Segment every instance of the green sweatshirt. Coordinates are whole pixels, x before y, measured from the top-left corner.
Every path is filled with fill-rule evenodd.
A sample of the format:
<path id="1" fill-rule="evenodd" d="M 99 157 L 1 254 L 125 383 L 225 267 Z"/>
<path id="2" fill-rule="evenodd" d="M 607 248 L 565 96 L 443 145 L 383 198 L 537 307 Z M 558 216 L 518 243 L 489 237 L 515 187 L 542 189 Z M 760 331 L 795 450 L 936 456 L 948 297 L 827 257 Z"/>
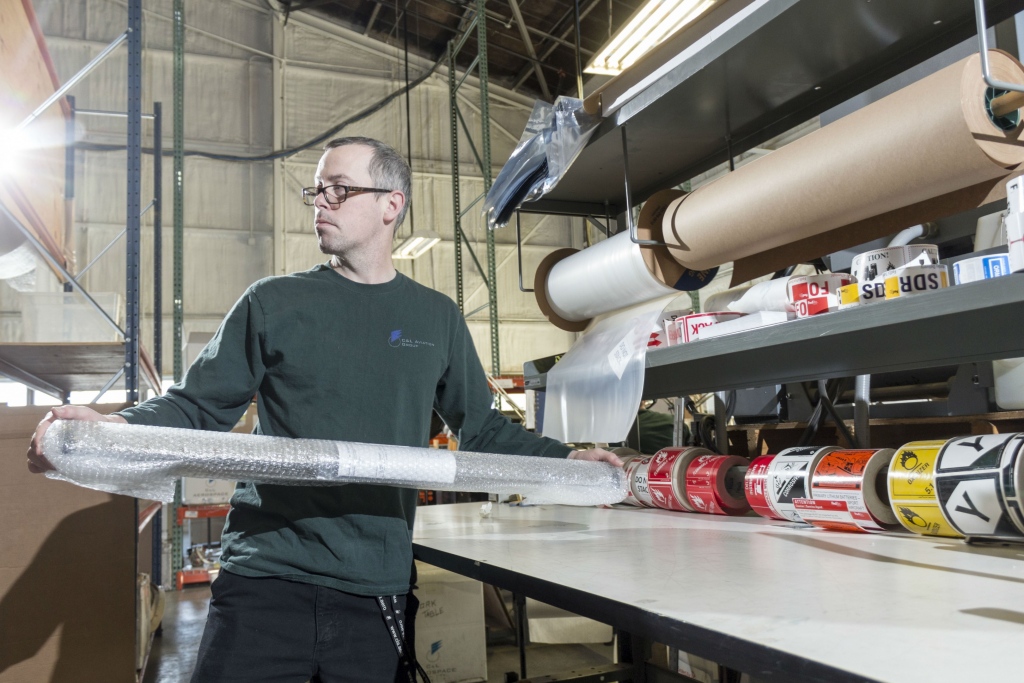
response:
<path id="1" fill-rule="evenodd" d="M 245 292 L 182 380 L 165 394 L 119 413 L 133 424 L 229 431 L 256 396 L 260 434 L 423 447 L 428 444 L 432 408 L 459 437 L 462 450 L 565 457 L 571 449 L 555 441 L 534 435 L 513 424 L 491 407 L 492 397 L 464 319 L 451 299 L 400 274 L 386 284 L 368 285 L 348 280 L 324 264 L 305 272 L 258 281 Z M 370 596 L 398 594 L 408 591 L 412 559 L 411 538 L 418 492 L 389 486 L 354 484 L 331 487 L 282 486 L 238 483 L 223 534 L 222 567 L 248 577 L 278 577 Z"/>

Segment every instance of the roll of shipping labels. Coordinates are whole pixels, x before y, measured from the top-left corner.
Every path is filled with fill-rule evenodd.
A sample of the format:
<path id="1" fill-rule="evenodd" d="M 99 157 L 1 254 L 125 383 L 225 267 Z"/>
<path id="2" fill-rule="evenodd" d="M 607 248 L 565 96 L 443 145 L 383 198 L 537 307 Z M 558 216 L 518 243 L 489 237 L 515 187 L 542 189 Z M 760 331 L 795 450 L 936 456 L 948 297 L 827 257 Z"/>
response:
<path id="1" fill-rule="evenodd" d="M 915 296 L 940 290 L 948 287 L 948 276 L 946 266 L 940 264 L 908 266 L 886 274 L 885 279 L 885 296 L 886 300 Z"/>
<path id="2" fill-rule="evenodd" d="M 939 452 L 947 441 L 941 440 L 909 442 L 897 450 L 889 466 L 887 485 L 891 508 L 900 524 L 907 530 L 917 534 L 950 537 L 962 536 L 945 520 L 941 512 L 936 494 L 934 477 L 936 460 Z"/>
<path id="3" fill-rule="evenodd" d="M 1019 456 L 1024 439 L 1023 434 L 990 434 L 951 439 L 939 450 L 935 471 L 936 494 L 942 515 L 952 528 L 964 536 L 983 539 L 1024 542 L 1024 517 L 1021 510 L 1022 470 Z"/>
<path id="4" fill-rule="evenodd" d="M 749 511 L 750 507 L 744 496 L 744 476 L 750 461 L 737 456 L 713 455 L 701 455 L 691 461 L 687 467 L 685 479 L 685 495 L 693 509 L 697 512 L 721 515 L 741 515 Z"/>
<path id="5" fill-rule="evenodd" d="M 818 462 L 811 473 L 810 497 L 795 500 L 794 505 L 803 520 L 819 527 L 838 531 L 875 532 L 898 528 L 898 522 L 889 505 L 886 480 L 889 464 L 895 452 L 893 449 L 835 450 L 825 455 Z"/>
<path id="6" fill-rule="evenodd" d="M 665 509 L 671 510 L 692 512 L 696 511 L 688 500 L 685 491 L 687 469 L 692 462 L 699 457 L 713 454 L 708 449 L 695 447 L 684 447 L 680 448 L 664 448 L 656 453 L 647 469 L 647 481 L 654 506 Z"/>
<path id="7" fill-rule="evenodd" d="M 770 463 L 767 476 L 768 498 L 769 504 L 778 516 L 793 522 L 803 522 L 794 500 L 810 498 L 810 475 L 823 457 L 829 453 L 839 449 L 832 447 L 796 447 L 783 450 Z"/>

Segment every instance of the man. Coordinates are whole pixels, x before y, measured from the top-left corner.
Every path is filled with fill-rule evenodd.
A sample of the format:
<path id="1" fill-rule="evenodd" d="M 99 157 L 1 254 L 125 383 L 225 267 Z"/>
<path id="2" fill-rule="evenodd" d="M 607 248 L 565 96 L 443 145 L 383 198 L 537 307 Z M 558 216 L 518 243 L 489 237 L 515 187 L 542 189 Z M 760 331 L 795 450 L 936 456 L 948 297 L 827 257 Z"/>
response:
<path id="1" fill-rule="evenodd" d="M 462 450 L 601 460 L 620 466 L 617 456 L 599 449 L 579 452 L 515 426 L 491 407 L 492 398 L 462 314 L 450 299 L 397 273 L 391 261 L 392 240 L 406 212 L 411 190 L 411 170 L 399 154 L 381 142 L 366 138 L 341 138 L 328 144 L 317 168 L 314 187 L 303 189 L 305 204 L 315 207 L 314 226 L 320 250 L 332 259 L 306 272 L 260 280 L 246 291 L 180 383 L 161 396 L 105 418 L 84 407 L 58 407 L 39 424 L 28 453 L 30 470 L 37 472 L 50 468 L 40 452 L 41 437 L 53 419 L 87 419 L 229 431 L 256 395 L 260 434 L 426 447 L 432 409 L 459 435 Z M 358 483 L 335 487 L 293 487 L 239 483 L 223 534 L 221 575 L 212 586 L 213 595 L 193 682 L 392 681 L 406 666 L 384 621 L 391 609 L 401 618 L 410 589 L 411 539 L 417 491 Z"/>

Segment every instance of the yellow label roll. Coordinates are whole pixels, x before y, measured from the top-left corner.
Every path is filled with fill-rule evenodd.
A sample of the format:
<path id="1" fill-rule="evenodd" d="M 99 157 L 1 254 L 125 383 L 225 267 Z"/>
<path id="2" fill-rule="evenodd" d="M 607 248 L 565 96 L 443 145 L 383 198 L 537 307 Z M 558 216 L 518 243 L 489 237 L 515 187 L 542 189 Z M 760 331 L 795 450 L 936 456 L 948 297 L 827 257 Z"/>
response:
<path id="1" fill-rule="evenodd" d="M 860 294 L 859 290 L 860 286 L 858 283 L 853 283 L 842 286 L 838 290 L 839 306 L 839 310 L 843 310 L 860 305 Z"/>
<path id="2" fill-rule="evenodd" d="M 913 533 L 927 535 L 953 537 L 961 537 L 945 520 L 941 512 L 936 494 L 934 477 L 936 460 L 939 452 L 946 442 L 942 440 L 910 442 L 898 450 L 889 465 L 888 478 L 888 488 L 891 507 L 901 525 Z"/>

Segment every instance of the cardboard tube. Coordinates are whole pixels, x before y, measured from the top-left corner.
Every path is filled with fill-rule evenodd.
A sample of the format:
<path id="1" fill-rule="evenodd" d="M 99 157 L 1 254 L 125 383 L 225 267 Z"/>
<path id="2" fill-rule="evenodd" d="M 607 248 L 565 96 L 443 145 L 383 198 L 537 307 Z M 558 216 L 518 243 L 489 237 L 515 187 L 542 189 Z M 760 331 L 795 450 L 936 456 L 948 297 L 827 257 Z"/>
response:
<path id="1" fill-rule="evenodd" d="M 1024 162 L 1024 145 L 1018 139 L 1024 125 L 1007 132 L 997 127 L 988 116 L 978 55 L 973 55 L 741 168 L 671 203 L 666 213 L 662 230 L 674 258 L 690 269 L 703 269 L 774 249 L 1005 176 Z M 1000 79 L 1024 84 L 1024 67 L 1005 52 L 991 51 L 993 74 Z"/>
<path id="2" fill-rule="evenodd" d="M 993 114 L 996 116 L 1005 116 L 1019 109 L 1024 106 L 1024 93 L 1020 92 L 1011 92 L 993 99 L 990 106 Z"/>

